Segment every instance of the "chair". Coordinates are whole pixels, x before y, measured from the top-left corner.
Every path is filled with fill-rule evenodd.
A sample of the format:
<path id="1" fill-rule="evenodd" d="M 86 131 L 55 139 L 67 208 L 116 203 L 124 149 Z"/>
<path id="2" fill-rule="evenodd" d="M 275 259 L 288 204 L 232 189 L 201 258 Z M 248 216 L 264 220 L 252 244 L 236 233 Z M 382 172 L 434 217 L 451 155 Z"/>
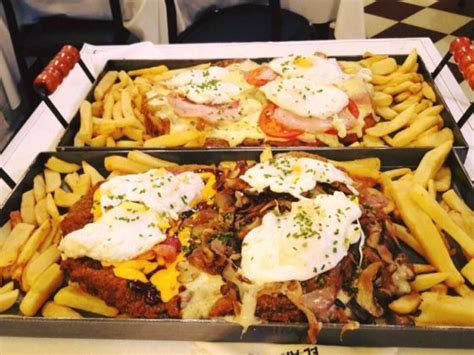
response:
<path id="1" fill-rule="evenodd" d="M 38 100 L 32 89 L 32 83 L 34 78 L 54 55 L 59 51 L 64 44 L 70 44 L 80 49 L 85 42 L 97 45 L 108 45 L 138 42 L 140 40 L 124 28 L 121 9 L 120 0 L 108 0 L 113 20 L 76 19 L 63 16 L 50 16 L 42 18 L 35 23 L 19 27 L 11 0 L 2 0 L 15 54 L 25 91 L 34 108 Z M 27 57 L 35 57 L 35 61 L 32 66 L 27 64 Z"/>
<path id="2" fill-rule="evenodd" d="M 281 9 L 280 0 L 269 0 L 268 5 L 248 4 L 243 4 L 222 9 L 212 8 L 205 12 L 199 19 L 180 34 L 176 35 L 176 12 L 174 0 L 166 0 L 168 14 L 168 29 L 170 43 L 194 43 L 217 42 L 235 42 L 308 40 L 313 38 L 313 28 L 307 19 L 302 16 L 290 11 Z"/>

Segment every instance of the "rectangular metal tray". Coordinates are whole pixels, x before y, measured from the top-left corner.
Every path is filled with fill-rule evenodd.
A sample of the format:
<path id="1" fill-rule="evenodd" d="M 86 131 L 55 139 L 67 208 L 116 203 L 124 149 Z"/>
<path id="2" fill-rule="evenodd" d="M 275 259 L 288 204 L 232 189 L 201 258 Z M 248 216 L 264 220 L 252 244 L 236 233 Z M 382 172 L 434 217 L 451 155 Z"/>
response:
<path id="1" fill-rule="evenodd" d="M 0 317 L 0 336 L 19 336 L 136 339 L 242 342 L 300 343 L 306 341 L 306 324 L 283 324 L 277 323 L 253 325 L 242 335 L 240 326 L 220 320 L 158 320 L 87 318 L 83 319 L 53 319 L 17 316 L 19 308 L 14 308 L 5 316 Z M 460 327 L 430 327 L 424 328 L 387 325 L 361 325 L 359 329 L 347 332 L 341 336 L 342 325 L 325 323 L 318 339 L 319 344 L 355 346 L 394 346 L 460 348 L 474 348 L 474 328 Z M 43 171 L 44 164 L 51 155 L 70 162 L 80 163 L 84 159 L 104 174 L 103 157 L 113 154 L 126 155 L 128 151 L 53 152 L 40 153 L 30 167 L 22 180 L 12 193 L 0 213 L 0 224 L 6 222 L 11 211 L 19 208 L 23 192 L 32 188 L 34 176 Z M 404 149 L 381 150 L 377 149 L 349 150 L 321 150 L 316 153 L 331 159 L 346 160 L 368 157 L 380 157 L 383 170 L 401 167 L 415 168 L 427 150 L 422 148 L 413 148 L 408 151 Z M 210 164 L 225 160 L 258 159 L 262 149 L 255 148 L 237 151 L 221 150 L 151 150 L 147 153 L 182 164 L 197 163 Z M 474 207 L 474 194 L 473 186 L 455 150 L 453 150 L 447 161 L 453 173 L 453 188 L 458 191 L 470 207 Z M 407 253 L 412 261 L 419 262 L 414 253 L 407 249 Z M 282 149 L 273 149 L 278 152 L 303 149 Z M 305 150 L 314 154 L 314 150 Z M 460 258 L 456 263 L 463 262 Z"/>
<path id="2" fill-rule="evenodd" d="M 93 96 L 94 88 L 106 72 L 112 70 L 130 70 L 149 67 L 163 64 L 167 66 L 171 69 L 181 68 L 196 65 L 202 63 L 218 61 L 220 59 L 192 60 L 184 60 L 180 59 L 172 60 L 160 60 L 109 60 L 95 82 L 85 99 L 89 100 L 93 100 Z M 468 145 L 463 136 L 442 96 L 430 74 L 422 58 L 418 56 L 419 71 L 425 79 L 435 90 L 437 97 L 437 103 L 443 104 L 445 108 L 441 114 L 445 125 L 453 130 L 454 138 L 454 146 L 465 149 L 459 151 L 461 159 L 464 161 L 467 154 L 467 149 Z M 74 138 L 80 127 L 80 122 L 79 111 L 74 116 L 57 146 L 57 150 L 119 150 L 124 148 L 112 148 L 74 147 Z M 354 61 L 362 59 L 362 56 L 331 56 L 339 60 L 345 60 Z M 400 65 L 406 59 L 407 55 L 392 55 Z M 261 62 L 272 58 L 252 58 L 257 62 Z M 227 148 L 233 150 L 237 150 L 242 147 Z M 316 149 L 330 149 L 332 148 L 319 147 Z M 362 149 L 360 148 L 352 148 L 346 147 L 345 149 Z M 206 148 L 212 150 L 219 148 Z M 138 147 L 136 149 L 146 149 Z M 384 149 L 390 149 L 389 147 Z"/>

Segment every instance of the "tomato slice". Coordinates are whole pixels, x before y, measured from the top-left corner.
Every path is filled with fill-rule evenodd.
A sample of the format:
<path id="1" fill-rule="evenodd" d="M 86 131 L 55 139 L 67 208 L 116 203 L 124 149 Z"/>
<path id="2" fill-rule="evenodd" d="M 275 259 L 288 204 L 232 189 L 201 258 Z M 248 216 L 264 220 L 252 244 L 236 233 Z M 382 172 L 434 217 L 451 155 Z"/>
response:
<path id="1" fill-rule="evenodd" d="M 356 118 L 360 117 L 359 116 L 359 110 L 356 103 L 351 99 L 349 99 L 349 102 L 347 107 L 350 113 Z"/>
<path id="2" fill-rule="evenodd" d="M 274 103 L 269 103 L 262 111 L 259 118 L 259 124 L 261 128 L 265 134 L 271 137 L 284 138 L 294 138 L 298 136 L 304 132 L 294 129 L 290 129 L 281 124 L 273 118 L 273 113 L 277 107 Z"/>
<path id="3" fill-rule="evenodd" d="M 263 66 L 261 66 L 251 71 L 247 74 L 245 78 L 248 83 L 255 86 L 262 86 L 266 84 L 274 79 L 274 77 L 270 78 L 270 77 L 266 78 L 263 74 L 264 71 L 272 70 L 270 68 Z"/>

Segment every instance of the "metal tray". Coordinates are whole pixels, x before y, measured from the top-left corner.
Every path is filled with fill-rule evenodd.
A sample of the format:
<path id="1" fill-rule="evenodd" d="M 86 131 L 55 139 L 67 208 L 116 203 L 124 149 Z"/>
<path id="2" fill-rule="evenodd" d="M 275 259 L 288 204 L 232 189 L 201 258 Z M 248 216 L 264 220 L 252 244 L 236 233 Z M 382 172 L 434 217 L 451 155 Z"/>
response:
<path id="1" fill-rule="evenodd" d="M 139 339 L 240 342 L 300 343 L 305 341 L 307 326 L 303 323 L 288 324 L 272 323 L 251 326 L 243 336 L 241 326 L 220 320 L 159 320 L 90 318 L 80 319 L 54 319 L 18 316 L 18 308 L 14 308 L 6 315 L 0 317 L 0 336 L 18 336 Z M 431 327 L 421 328 L 409 326 L 377 325 L 362 325 L 359 329 L 347 332 L 341 336 L 342 324 L 325 324 L 317 341 L 322 344 L 354 346 L 394 346 L 460 348 L 474 348 L 474 328 L 462 327 Z M 128 151 L 54 152 L 40 153 L 30 167 L 22 180 L 13 191 L 0 213 L 0 225 L 7 221 L 11 211 L 19 208 L 22 192 L 32 188 L 34 176 L 42 171 L 45 163 L 49 157 L 53 156 L 76 163 L 86 160 L 101 172 L 105 172 L 103 165 L 103 158 L 112 154 L 126 155 Z M 390 169 L 400 167 L 416 167 L 427 150 L 422 148 L 381 150 L 372 149 L 356 150 L 321 150 L 316 153 L 331 159 L 346 160 L 367 157 L 380 157 L 383 169 Z M 256 148 L 237 151 L 221 150 L 148 150 L 150 154 L 182 164 L 191 163 L 216 163 L 223 160 L 258 159 L 261 149 Z M 470 207 L 474 207 L 474 194 L 473 186 L 455 150 L 452 150 L 447 162 L 453 173 L 453 188 L 458 191 Z M 407 253 L 413 262 L 419 262 L 415 254 L 407 249 Z M 278 152 L 303 149 L 281 149 L 273 149 Z M 460 258 L 456 263 L 463 262 Z M 305 150 L 311 153 L 315 150 Z"/>
<path id="2" fill-rule="evenodd" d="M 186 60 L 176 59 L 174 60 L 109 60 L 100 74 L 85 99 L 93 100 L 93 92 L 96 85 L 106 72 L 112 70 L 123 70 L 127 71 L 135 69 L 144 68 L 163 64 L 167 66 L 171 69 L 181 68 L 208 62 L 214 62 L 220 59 Z M 468 145 L 463 136 L 450 111 L 429 72 L 422 58 L 418 56 L 419 71 L 425 79 L 434 89 L 438 98 L 437 103 L 443 104 L 445 108 L 441 114 L 445 126 L 452 129 L 454 136 L 454 146 L 465 149 L 459 151 L 461 159 L 464 161 L 466 157 Z M 57 146 L 57 150 L 120 150 L 124 148 L 114 148 L 106 147 L 102 148 L 84 147 L 74 147 L 74 138 L 80 127 L 80 122 L 79 111 L 74 116 Z M 362 59 L 362 56 L 331 56 L 339 60 L 343 60 L 356 61 Z M 406 59 L 407 55 L 392 55 L 400 65 Z M 252 58 L 258 62 L 266 61 L 272 58 Z M 238 150 L 242 147 L 233 147 L 227 149 L 234 150 Z M 332 148 L 318 147 L 317 149 L 330 149 Z M 359 148 L 349 148 L 347 147 L 343 149 L 361 149 Z M 219 148 L 206 148 L 212 150 Z M 138 147 L 135 149 L 147 149 Z M 392 149 L 388 147 L 386 149 Z"/>

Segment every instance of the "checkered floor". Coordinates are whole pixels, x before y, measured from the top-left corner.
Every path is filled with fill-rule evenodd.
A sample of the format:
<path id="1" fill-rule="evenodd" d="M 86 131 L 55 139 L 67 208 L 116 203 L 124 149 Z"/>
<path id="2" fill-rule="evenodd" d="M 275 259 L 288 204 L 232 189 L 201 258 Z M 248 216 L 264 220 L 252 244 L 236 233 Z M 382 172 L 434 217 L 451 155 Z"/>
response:
<path id="1" fill-rule="evenodd" d="M 455 37 L 464 36 L 474 39 L 474 0 L 404 0 L 400 1 L 392 0 L 365 0 L 365 18 L 367 38 L 417 37 L 427 37 L 431 38 L 443 56 L 447 51 L 450 43 Z M 460 73 L 455 62 L 451 61 L 448 65 L 471 102 L 474 101 L 474 94 Z"/>

